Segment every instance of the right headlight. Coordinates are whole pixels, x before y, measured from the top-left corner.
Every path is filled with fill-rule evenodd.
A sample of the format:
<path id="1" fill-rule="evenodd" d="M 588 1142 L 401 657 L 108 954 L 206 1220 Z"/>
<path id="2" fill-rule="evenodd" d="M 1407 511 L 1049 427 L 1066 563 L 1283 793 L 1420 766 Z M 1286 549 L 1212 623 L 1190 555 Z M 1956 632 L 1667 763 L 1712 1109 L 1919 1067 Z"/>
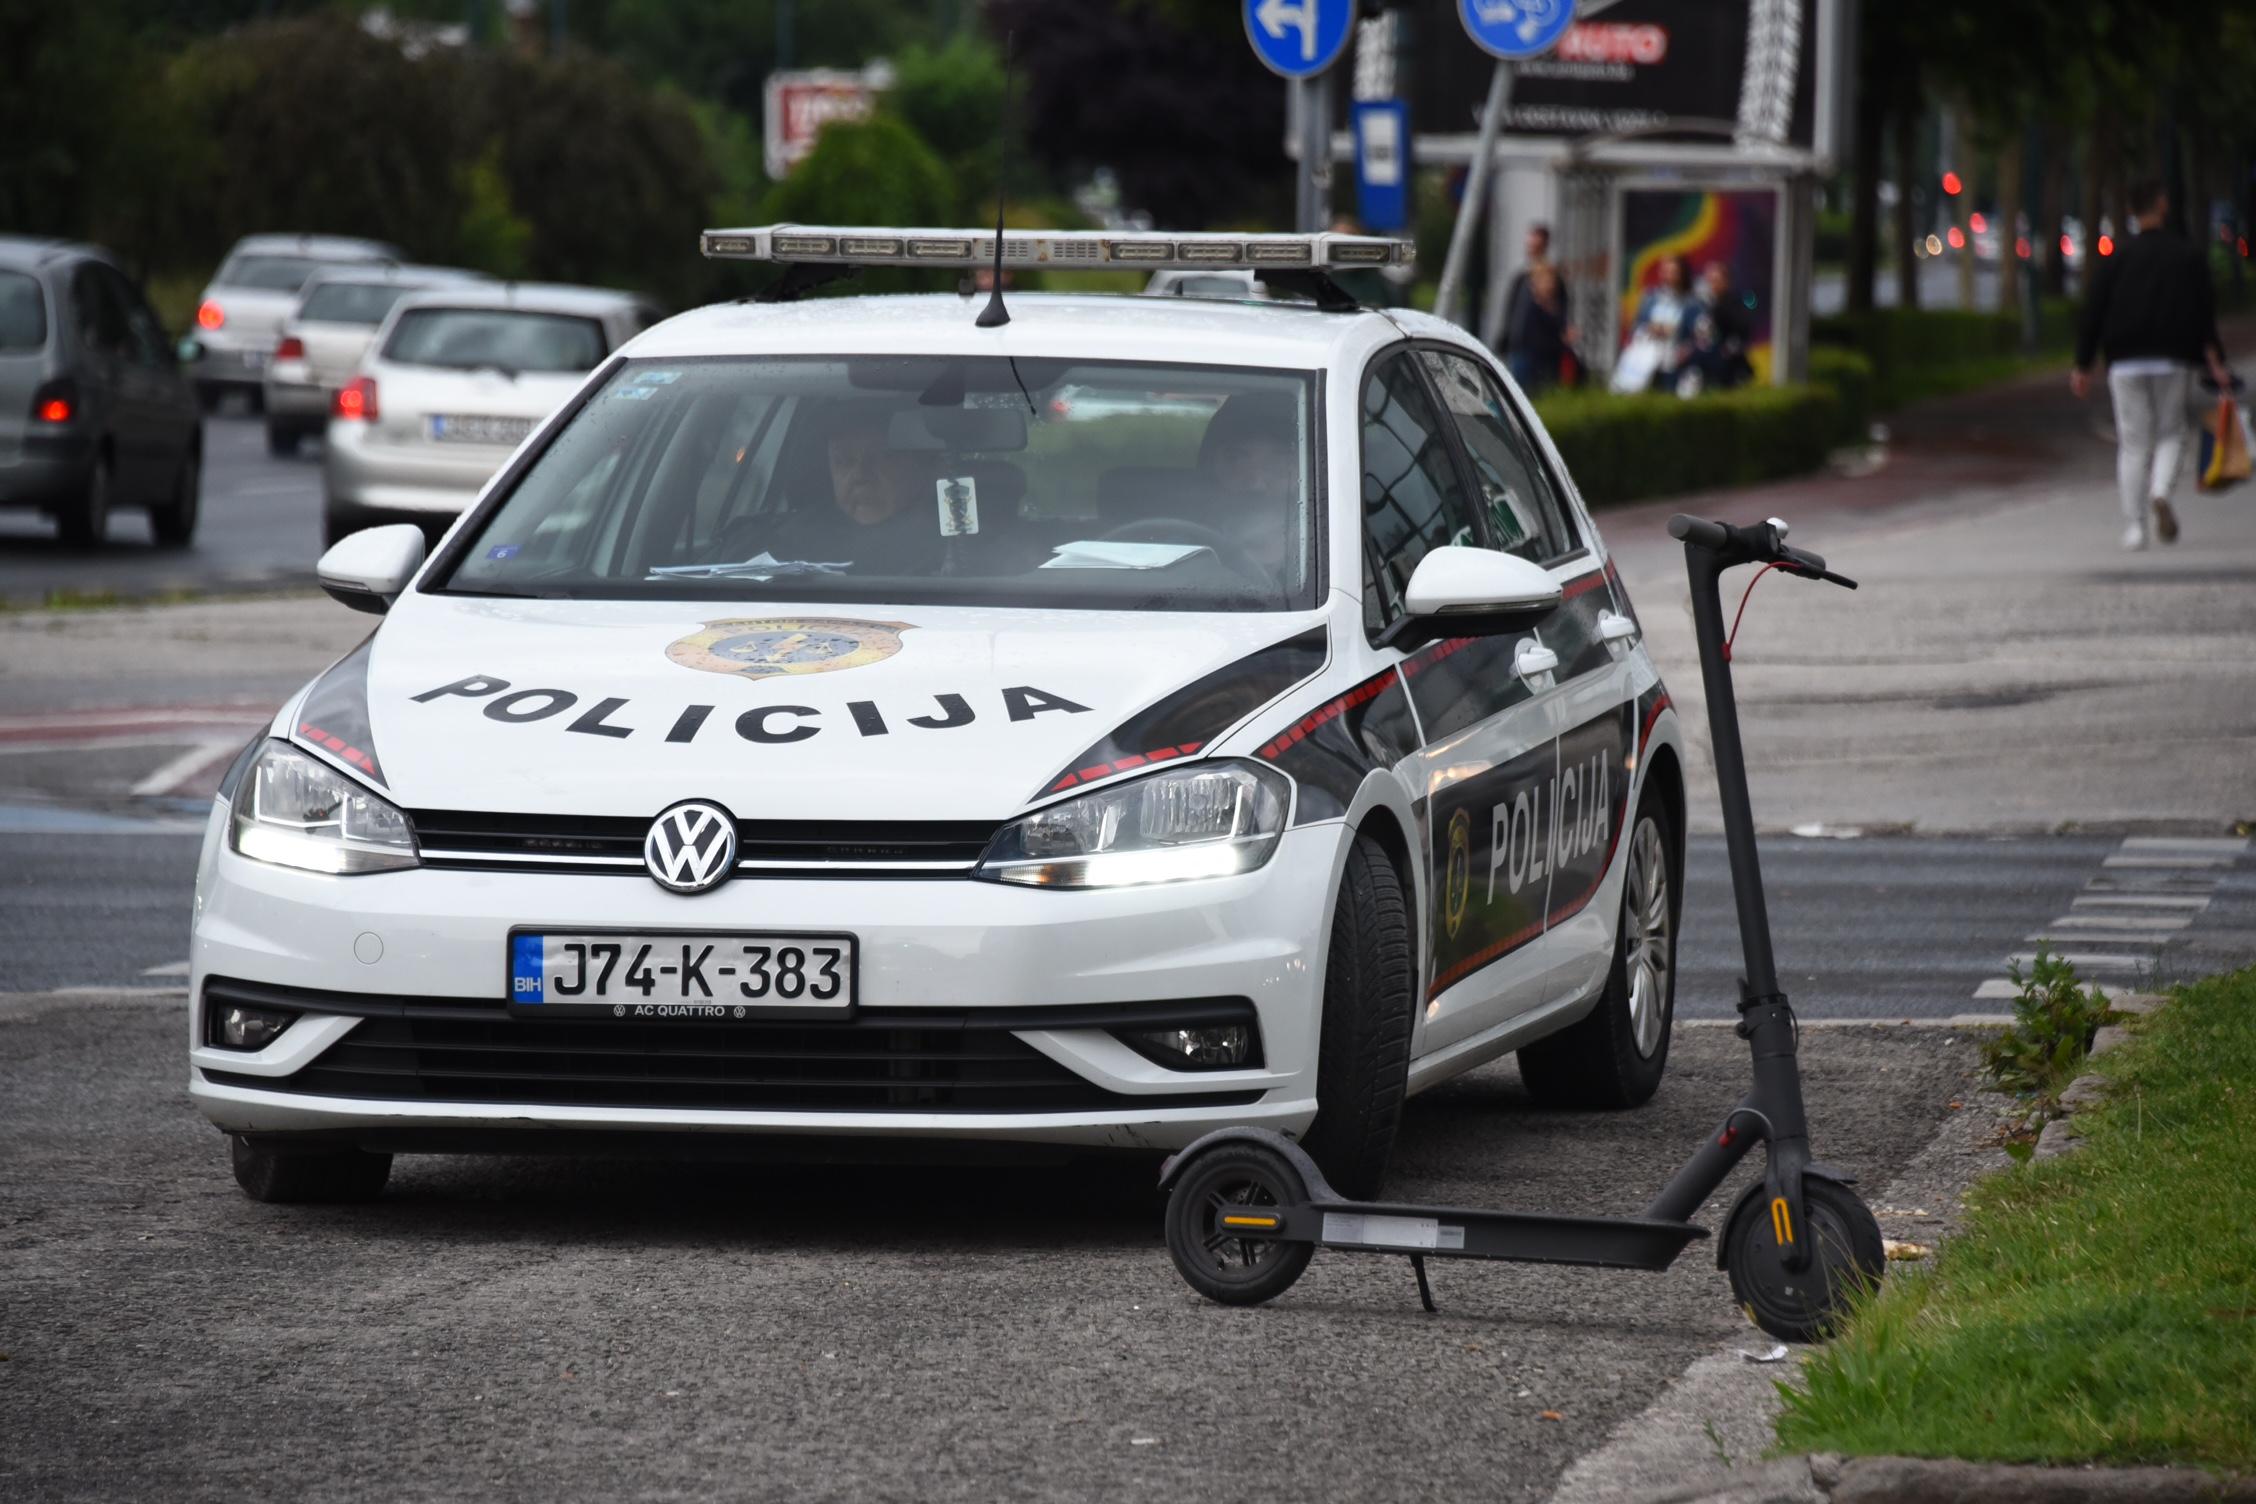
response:
<path id="1" fill-rule="evenodd" d="M 281 740 L 269 740 L 245 767 L 232 798 L 229 844 L 234 851 L 252 859 L 313 872 L 346 875 L 413 867 L 420 863 L 406 815 L 361 784 Z"/>
<path id="2" fill-rule="evenodd" d="M 1219 761 L 1175 768 L 1047 806 L 999 831 L 973 875 L 989 880 L 1035 886 L 1084 889 L 1164 883 L 1232 875 L 1257 869 L 1269 859 L 1284 829 L 1291 793 L 1289 781 L 1272 769 L 1251 762 Z"/>

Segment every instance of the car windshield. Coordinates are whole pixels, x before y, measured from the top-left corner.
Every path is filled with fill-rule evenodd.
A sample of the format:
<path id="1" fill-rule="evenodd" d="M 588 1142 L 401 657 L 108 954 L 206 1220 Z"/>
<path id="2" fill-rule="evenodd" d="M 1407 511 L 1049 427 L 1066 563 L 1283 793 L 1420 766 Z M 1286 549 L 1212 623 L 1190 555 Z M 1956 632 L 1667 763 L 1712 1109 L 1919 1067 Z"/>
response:
<path id="1" fill-rule="evenodd" d="M 31 276 L 13 271 L 0 271 L 0 352 L 16 353 L 41 349 L 47 340 L 47 326 L 43 292 L 38 282 Z"/>
<path id="2" fill-rule="evenodd" d="M 317 283 L 307 295 L 297 315 L 302 321 L 373 326 L 379 324 L 395 303 L 411 289 L 403 284 L 332 282 Z"/>
<path id="3" fill-rule="evenodd" d="M 1121 610 L 1279 611 L 1315 605 L 1314 378 L 1307 372 L 1160 364 L 991 357 L 649 359 L 621 364 L 564 425 L 485 523 L 459 545 L 444 589 L 510 595 L 951 604 Z"/>
<path id="4" fill-rule="evenodd" d="M 215 278 L 215 285 L 278 292 L 297 293 L 323 265 L 335 265 L 310 258 L 281 255 L 237 255 L 225 264 Z"/>
<path id="5" fill-rule="evenodd" d="M 606 353 L 600 324 L 583 317 L 516 310 L 432 307 L 408 309 L 398 317 L 381 355 L 388 362 L 461 370 L 496 369 L 508 372 L 582 373 L 595 367 Z"/>

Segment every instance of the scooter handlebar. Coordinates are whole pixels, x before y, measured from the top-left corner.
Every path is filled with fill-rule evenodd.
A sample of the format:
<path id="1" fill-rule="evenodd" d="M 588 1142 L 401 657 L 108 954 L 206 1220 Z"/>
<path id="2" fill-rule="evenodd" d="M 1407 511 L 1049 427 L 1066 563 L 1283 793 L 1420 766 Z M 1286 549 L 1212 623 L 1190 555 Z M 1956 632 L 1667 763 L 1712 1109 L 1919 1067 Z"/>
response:
<path id="1" fill-rule="evenodd" d="M 1733 525 L 1677 513 L 1668 523 L 1669 534 L 1685 543 L 1719 555 L 1726 566 L 1739 563 L 1777 564 L 1792 573 L 1856 589 L 1856 581 L 1827 570 L 1822 555 L 1789 546 L 1783 540 L 1784 525 L 1770 522 L 1751 525 Z"/>

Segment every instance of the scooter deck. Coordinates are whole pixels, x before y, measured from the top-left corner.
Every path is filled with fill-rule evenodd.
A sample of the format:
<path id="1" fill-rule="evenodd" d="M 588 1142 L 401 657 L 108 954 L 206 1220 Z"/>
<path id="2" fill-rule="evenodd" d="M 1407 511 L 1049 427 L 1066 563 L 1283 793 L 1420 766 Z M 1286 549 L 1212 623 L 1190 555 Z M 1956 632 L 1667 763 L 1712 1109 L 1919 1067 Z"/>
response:
<path id="1" fill-rule="evenodd" d="M 1650 1219 L 1547 1214 L 1450 1207 L 1329 1200 L 1313 1200 L 1282 1206 L 1226 1207 L 1217 1218 L 1216 1231 L 1248 1238 L 1305 1243 L 1341 1250 L 1635 1269 L 1658 1271 L 1669 1267 L 1689 1243 L 1710 1237 L 1707 1229 L 1692 1224 Z"/>

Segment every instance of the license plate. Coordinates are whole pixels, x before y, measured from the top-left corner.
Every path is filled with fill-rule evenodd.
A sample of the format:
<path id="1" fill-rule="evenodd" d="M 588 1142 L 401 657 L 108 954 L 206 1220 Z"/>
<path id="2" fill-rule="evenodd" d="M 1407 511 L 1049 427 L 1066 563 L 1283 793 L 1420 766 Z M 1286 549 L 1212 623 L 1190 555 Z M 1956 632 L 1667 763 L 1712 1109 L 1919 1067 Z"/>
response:
<path id="1" fill-rule="evenodd" d="M 432 415 L 427 419 L 429 436 L 434 441 L 514 446 L 523 440 L 533 427 L 533 420 L 527 418 L 480 415 Z"/>
<path id="2" fill-rule="evenodd" d="M 598 1017 L 633 1022 L 725 1022 L 782 1016 L 834 1016 L 850 1012 L 856 999 L 856 946 L 853 936 L 834 934 L 745 934 L 516 931 L 510 937 L 509 1009 L 518 1015 Z"/>

